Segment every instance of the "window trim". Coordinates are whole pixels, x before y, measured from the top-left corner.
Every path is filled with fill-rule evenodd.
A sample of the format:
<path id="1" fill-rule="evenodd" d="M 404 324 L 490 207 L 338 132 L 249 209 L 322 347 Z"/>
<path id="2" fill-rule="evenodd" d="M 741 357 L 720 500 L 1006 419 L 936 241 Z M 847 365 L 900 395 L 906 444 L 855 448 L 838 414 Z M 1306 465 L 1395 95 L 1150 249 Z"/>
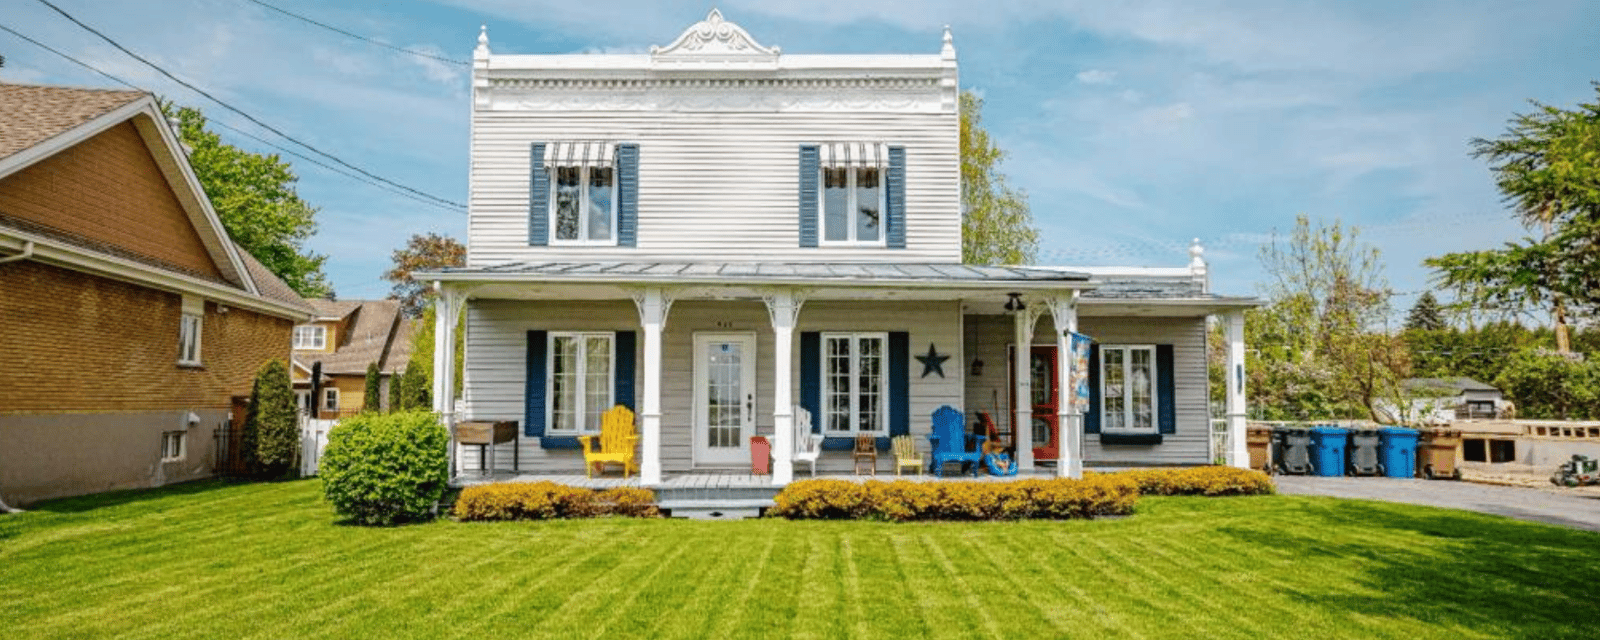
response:
<path id="1" fill-rule="evenodd" d="M 817 177 L 817 242 L 819 247 L 887 247 L 889 213 L 888 208 L 888 168 L 884 166 L 835 166 L 819 165 Z M 857 238 L 859 208 L 857 204 L 858 187 L 857 182 L 859 171 L 865 169 L 875 169 L 879 175 L 879 184 L 877 190 L 878 209 L 880 217 L 878 239 L 864 241 Z M 829 240 L 827 230 L 828 212 L 826 194 L 827 190 L 826 171 L 841 169 L 847 170 L 847 210 L 848 218 L 846 222 L 847 238 L 843 240 Z"/>
<path id="2" fill-rule="evenodd" d="M 549 246 L 585 246 L 604 247 L 619 246 L 620 171 L 614 159 L 612 164 L 601 167 L 597 167 L 585 164 L 573 165 L 547 165 L 544 169 L 548 176 L 549 191 L 547 205 L 548 235 L 547 242 Z M 612 171 L 610 219 L 611 238 L 607 240 L 594 240 L 588 238 L 589 230 L 588 218 L 590 195 L 587 185 L 589 178 L 589 172 L 594 168 L 606 168 Z M 557 196 L 558 182 L 557 171 L 564 168 L 579 169 L 580 198 L 579 205 L 580 218 L 579 223 L 579 239 L 563 239 L 559 237 L 559 225 L 557 219 L 558 200 Z"/>
<path id="3" fill-rule="evenodd" d="M 577 399 L 576 412 L 580 418 L 588 414 L 587 399 L 588 360 L 587 355 L 587 338 L 605 338 L 610 344 L 607 377 L 609 381 L 608 398 L 601 413 L 616 405 L 616 370 L 617 364 L 616 331 L 549 331 L 546 338 L 545 403 L 545 435 L 568 437 L 600 434 L 600 425 L 596 424 L 592 430 L 586 429 L 581 418 L 577 430 L 557 428 L 554 410 L 556 406 L 554 364 L 557 354 L 555 343 L 558 338 L 577 338 L 581 351 L 576 359 L 578 367 L 575 377 L 577 381 L 577 388 L 574 393 Z"/>
<path id="4" fill-rule="evenodd" d="M 819 415 L 813 417 L 820 424 L 822 435 L 830 437 L 846 437 L 863 436 L 888 437 L 890 430 L 889 404 L 890 400 L 889 333 L 880 331 L 834 332 L 819 332 L 818 347 L 819 399 L 818 403 Z M 873 338 L 880 342 L 880 365 L 878 387 L 879 398 L 878 415 L 879 429 L 868 431 L 859 430 L 859 389 L 852 387 L 850 394 L 850 416 L 848 422 L 851 428 L 847 430 L 832 429 L 830 424 L 828 402 L 832 394 L 828 372 L 828 349 L 829 339 L 846 338 L 851 339 L 852 349 L 850 355 L 850 374 L 853 380 L 860 376 L 859 358 L 861 353 L 854 346 L 860 338 Z"/>
<path id="5" fill-rule="evenodd" d="M 318 324 L 302 324 L 294 326 L 292 348 L 298 350 L 326 350 L 328 329 L 325 325 Z M 316 338 L 315 344 L 311 344 L 308 340 L 304 345 L 302 339 L 302 330 L 315 330 Z"/>
<path id="6" fill-rule="evenodd" d="M 337 387 L 329 386 L 323 387 L 323 396 L 320 400 L 318 407 L 319 412 L 327 412 L 331 411 L 335 412 L 340 410 L 340 391 Z M 328 406 L 331 399 L 332 407 Z"/>
<path id="7" fill-rule="evenodd" d="M 1160 384 L 1159 362 L 1157 356 L 1157 344 L 1104 344 L 1099 346 L 1099 359 L 1096 364 L 1100 370 L 1098 392 L 1100 396 L 1100 430 L 1102 434 L 1159 434 L 1161 419 Z M 1150 397 L 1150 428 L 1139 428 L 1131 426 L 1111 427 L 1112 422 L 1107 418 L 1110 414 L 1108 409 L 1110 396 L 1105 391 L 1108 378 L 1105 362 L 1109 351 L 1119 351 L 1125 354 L 1130 354 L 1136 351 L 1143 351 L 1149 353 Z M 1123 425 L 1134 425 L 1131 398 L 1131 388 L 1125 384 L 1125 390 L 1121 396 L 1124 400 Z M 1123 361 L 1123 380 L 1129 380 L 1129 369 L 1132 365 L 1132 357 L 1125 357 Z"/>
<path id="8" fill-rule="evenodd" d="M 203 299 L 184 295 L 182 299 L 182 306 L 180 316 L 177 365 L 191 367 L 202 366 L 204 303 Z"/>

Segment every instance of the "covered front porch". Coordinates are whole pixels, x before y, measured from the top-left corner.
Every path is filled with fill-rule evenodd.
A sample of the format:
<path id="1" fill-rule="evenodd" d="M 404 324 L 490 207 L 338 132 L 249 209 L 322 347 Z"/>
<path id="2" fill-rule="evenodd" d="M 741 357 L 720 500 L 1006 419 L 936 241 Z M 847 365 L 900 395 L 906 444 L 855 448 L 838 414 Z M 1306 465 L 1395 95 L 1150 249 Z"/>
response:
<path id="1" fill-rule="evenodd" d="M 835 475 L 849 469 L 854 437 L 871 435 L 885 451 L 891 436 L 910 435 L 926 457 L 932 410 L 949 404 L 973 419 L 985 410 L 1011 445 L 1022 472 L 1079 477 L 1083 467 L 1082 418 L 1074 395 L 1074 358 L 1053 358 L 1050 388 L 1035 390 L 1038 361 L 1008 357 L 1015 344 L 1048 345 L 1057 353 L 1068 353 L 1086 291 L 1093 286 L 1083 274 L 1059 270 L 938 265 L 752 265 L 701 263 L 540 263 L 434 273 L 440 294 L 436 340 L 452 345 L 458 315 L 466 314 L 465 382 L 459 402 L 443 402 L 455 385 L 453 368 L 435 361 L 435 406 L 452 428 L 459 420 L 518 422 L 516 441 L 495 447 L 495 475 L 585 478 L 578 436 L 595 432 L 599 412 L 616 402 L 637 411 L 639 485 L 656 487 L 690 478 L 737 478 L 750 469 L 749 437 L 763 436 L 773 450 L 771 476 L 745 476 L 738 482 L 779 487 L 795 479 L 796 416 L 812 415 L 812 431 L 825 436 L 818 475 Z M 465 479 L 486 466 L 479 447 L 453 447 L 452 474 Z M 1037 416 L 1053 426 L 1045 444 L 1032 426 Z M 1012 401 L 1041 394 L 1053 396 L 1046 404 Z M 1203 412 L 1203 387 L 1193 403 Z M 597 478 L 600 487 L 623 479 Z M 1034 460 L 1036 447 L 1051 459 Z"/>

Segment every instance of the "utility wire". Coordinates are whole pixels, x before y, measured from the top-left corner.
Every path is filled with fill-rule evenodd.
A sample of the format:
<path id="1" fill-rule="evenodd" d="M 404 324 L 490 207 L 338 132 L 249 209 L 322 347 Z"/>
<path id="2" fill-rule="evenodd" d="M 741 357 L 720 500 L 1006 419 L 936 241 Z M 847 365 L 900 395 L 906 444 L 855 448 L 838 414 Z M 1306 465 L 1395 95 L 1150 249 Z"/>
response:
<path id="1" fill-rule="evenodd" d="M 48 0 L 36 0 L 75 24 L 178 84 L 191 90 L 260 127 L 333 162 L 374 180 L 453 208 L 459 212 L 466 209 L 465 205 L 407 186 L 379 176 L 301 141 L 266 123 L 244 111 L 179 78 L 160 66 L 134 52 L 103 33 L 81 21 Z"/>
<path id="2" fill-rule="evenodd" d="M 210 123 L 257 141 L 267 146 L 334 173 L 424 204 L 453 212 L 459 212 L 458 209 L 396 189 L 388 185 L 330 165 L 272 142 L 216 119 L 207 119 Z M 0 29 L 113 81 L 131 89 L 142 91 L 146 90 L 123 79 L 23 34 L 0 23 Z"/>
<path id="3" fill-rule="evenodd" d="M 364 36 L 336 27 L 314 19 L 270 4 L 261 0 L 244 0 L 291 18 L 370 44 L 402 53 L 456 65 L 469 66 L 471 62 L 441 56 L 389 44 L 370 37 Z"/>

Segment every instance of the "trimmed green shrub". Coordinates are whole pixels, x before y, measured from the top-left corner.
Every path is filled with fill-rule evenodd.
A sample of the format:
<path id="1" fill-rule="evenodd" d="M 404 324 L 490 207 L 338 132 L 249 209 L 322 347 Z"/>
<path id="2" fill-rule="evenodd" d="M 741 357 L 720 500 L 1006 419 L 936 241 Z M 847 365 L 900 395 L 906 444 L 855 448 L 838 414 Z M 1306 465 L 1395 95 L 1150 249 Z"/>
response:
<path id="1" fill-rule="evenodd" d="M 598 517 L 612 515 L 651 518 L 659 516 L 653 492 L 642 488 L 620 487 L 598 492 L 547 481 L 528 483 L 497 483 L 467 487 L 456 501 L 453 514 L 457 519 L 467 521 L 540 520 L 564 518 Z"/>
<path id="2" fill-rule="evenodd" d="M 388 375 L 389 384 L 388 401 L 388 412 L 399 412 L 404 410 L 402 397 L 404 379 L 401 371 L 395 371 Z"/>
<path id="3" fill-rule="evenodd" d="M 387 525 L 427 519 L 445 491 L 448 480 L 448 434 L 435 414 L 420 411 L 388 414 L 365 413 L 342 420 L 328 435 L 328 442 L 319 466 L 325 496 L 337 512 L 365 525 Z"/>
<path id="4" fill-rule="evenodd" d="M 428 410 L 431 406 L 431 378 L 418 361 L 413 360 L 407 363 L 403 376 L 404 380 L 402 403 L 406 410 Z"/>
<path id="5" fill-rule="evenodd" d="M 272 360 L 263 365 L 257 373 L 247 407 L 242 444 L 249 467 L 254 475 L 270 478 L 284 477 L 297 473 L 300 445 L 296 405 L 287 366 L 280 360 Z"/>

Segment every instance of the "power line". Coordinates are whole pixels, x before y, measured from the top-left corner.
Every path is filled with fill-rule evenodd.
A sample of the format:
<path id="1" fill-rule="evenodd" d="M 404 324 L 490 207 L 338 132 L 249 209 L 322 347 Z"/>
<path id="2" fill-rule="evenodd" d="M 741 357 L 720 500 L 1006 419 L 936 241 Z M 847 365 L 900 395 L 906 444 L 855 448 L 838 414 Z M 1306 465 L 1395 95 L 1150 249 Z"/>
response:
<path id="1" fill-rule="evenodd" d="M 55 11 L 81 28 L 100 38 L 112 46 L 182 86 L 197 93 L 218 105 L 243 117 L 256 125 L 333 162 L 374 180 L 461 211 L 466 209 L 465 205 L 407 186 L 372 173 L 289 135 L 242 110 L 179 78 L 167 70 L 134 52 L 103 33 L 81 21 L 48 0 L 36 0 L 42 4 Z"/>
<path id="2" fill-rule="evenodd" d="M 210 123 L 257 141 L 267 146 L 344 177 L 375 187 L 420 203 L 453 212 L 460 210 L 393 188 L 386 184 L 365 178 L 357 174 L 343 170 L 272 142 L 216 119 L 208 119 Z M 0 23 L 0 29 L 113 81 L 134 90 L 145 91 L 145 89 L 14 30 Z"/>
<path id="3" fill-rule="evenodd" d="M 354 33 L 270 4 L 261 0 L 244 0 L 291 18 L 370 44 L 402 53 L 456 65 L 469 66 L 471 62 L 436 55 L 425 52 L 393 45 L 365 36 Z"/>

